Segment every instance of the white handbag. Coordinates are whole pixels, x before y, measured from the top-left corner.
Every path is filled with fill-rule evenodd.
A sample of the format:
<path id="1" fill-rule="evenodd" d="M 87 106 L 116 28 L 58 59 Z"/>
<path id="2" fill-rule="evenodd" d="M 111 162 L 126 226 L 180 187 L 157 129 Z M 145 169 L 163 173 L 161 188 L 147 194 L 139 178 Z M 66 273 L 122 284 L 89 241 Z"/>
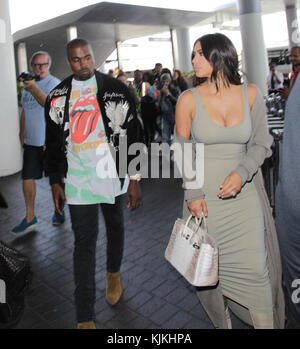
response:
<path id="1" fill-rule="evenodd" d="M 191 215 L 186 222 L 182 219 L 177 219 L 174 225 L 172 233 L 165 253 L 165 259 L 191 284 L 199 287 L 216 285 L 218 281 L 218 248 L 214 240 L 207 232 L 207 227 L 206 220 L 203 213 L 201 219 L 202 220 L 194 222 Z"/>

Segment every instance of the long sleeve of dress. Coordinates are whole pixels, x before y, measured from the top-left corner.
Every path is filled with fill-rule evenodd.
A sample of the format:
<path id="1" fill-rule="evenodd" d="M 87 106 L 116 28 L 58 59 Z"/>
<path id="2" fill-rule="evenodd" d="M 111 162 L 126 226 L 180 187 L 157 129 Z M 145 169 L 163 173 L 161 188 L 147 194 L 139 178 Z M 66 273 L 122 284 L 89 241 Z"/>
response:
<path id="1" fill-rule="evenodd" d="M 252 113 L 252 128 L 253 126 L 252 135 L 250 141 L 248 142 L 247 151 L 244 157 L 238 166 L 234 171 L 240 175 L 242 179 L 243 184 L 247 181 L 251 181 L 252 178 L 267 157 L 269 157 L 272 155 L 271 146 L 273 142 L 273 137 L 269 133 L 267 125 L 266 108 L 264 100 L 262 94 L 258 89 L 256 98 L 253 106 Z"/>

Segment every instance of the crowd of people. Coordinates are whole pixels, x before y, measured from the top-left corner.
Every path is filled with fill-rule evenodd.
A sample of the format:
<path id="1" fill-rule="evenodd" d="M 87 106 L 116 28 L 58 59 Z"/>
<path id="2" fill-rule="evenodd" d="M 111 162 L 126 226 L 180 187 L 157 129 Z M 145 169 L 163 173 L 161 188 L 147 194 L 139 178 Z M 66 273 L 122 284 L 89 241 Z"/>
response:
<path id="1" fill-rule="evenodd" d="M 111 157 L 110 146 L 118 152 L 120 135 L 127 135 L 128 147 L 143 140 L 148 147 L 153 142 L 204 144 L 204 182 L 201 186 L 183 174 L 184 200 L 182 217 L 206 215 L 209 231 L 219 245 L 219 283 L 214 287 L 197 289 L 198 297 L 216 328 L 231 328 L 230 309 L 242 319 L 257 328 L 283 328 L 285 324 L 285 303 L 282 286 L 283 277 L 287 308 L 286 316 L 290 327 L 296 327 L 300 325 L 299 306 L 291 301 L 291 291 L 299 271 L 299 168 L 295 163 L 299 142 L 295 126 L 299 124 L 299 86 L 300 48 L 293 48 L 291 54 L 294 71 L 292 84 L 288 92 L 286 127 L 289 137 L 284 144 L 277 203 L 281 203 L 276 227 L 264 187 L 261 166 L 266 158 L 271 155 L 272 138 L 268 131 L 264 98 L 256 86 L 244 83 L 238 69 L 238 56 L 232 42 L 223 34 L 210 34 L 197 39 L 193 47 L 192 60 L 195 75 L 194 88 L 190 88 L 179 69 L 172 72 L 158 63 L 151 72 L 134 71 L 134 82 L 130 84 L 125 73 L 121 71 L 116 77 L 96 71 L 93 51 L 89 42 L 83 39 L 74 39 L 67 44 L 67 58 L 73 74 L 61 82 L 50 74 L 51 59 L 47 52 L 39 51 L 31 59 L 31 69 L 41 77 L 40 82 L 24 82 L 23 104 L 20 140 L 24 148 L 23 184 L 27 215 L 12 231 L 17 237 L 29 231 L 38 223 L 34 211 L 35 188 L 34 181 L 42 176 L 43 168 L 50 181 L 55 210 L 52 224 L 61 224 L 64 220 L 63 205 L 68 203 L 74 237 L 74 270 L 77 328 L 95 329 L 95 261 L 98 230 L 98 208 L 102 210 L 106 226 L 107 244 L 106 300 L 112 306 L 118 303 L 123 292 L 120 271 L 124 245 L 123 194 L 127 194 L 127 208 L 132 211 L 140 206 L 142 198 L 139 184 L 141 173 L 130 173 L 125 177 L 120 174 L 115 158 Z M 113 175 L 100 181 L 97 171 L 108 162 Z M 271 88 L 280 88 L 281 78 L 272 67 Z M 195 167 L 197 147 L 193 147 L 193 157 L 185 160 Z M 95 145 L 103 147 L 100 160 Z M 276 228 L 281 232 L 279 245 Z M 131 158 L 127 151 L 128 165 Z M 285 178 L 290 170 L 291 178 Z M 283 276 L 281 263 L 283 257 Z"/>
<path id="2" fill-rule="evenodd" d="M 269 65 L 270 70 L 267 78 L 267 82 L 268 94 L 277 93 L 285 100 L 288 100 L 289 94 L 295 83 L 300 69 L 299 64 L 299 46 L 293 46 L 290 51 L 289 60 L 292 65 L 292 70 L 290 73 L 286 73 L 287 77 L 285 77 L 283 73 L 279 71 L 277 63 L 275 61 L 271 61 Z"/>
<path id="3" fill-rule="evenodd" d="M 162 63 L 156 63 L 154 69 L 151 71 L 142 72 L 141 70 L 135 70 L 133 83 L 129 82 L 126 74 L 122 71 L 118 73 L 117 78 L 127 84 L 137 106 L 137 110 L 142 122 L 145 134 L 145 144 L 150 148 L 152 142 L 164 142 L 171 145 L 174 133 L 175 117 L 175 109 L 177 101 L 181 93 L 188 89 L 188 84 L 180 70 L 174 69 L 173 75 L 168 68 L 163 68 Z"/>

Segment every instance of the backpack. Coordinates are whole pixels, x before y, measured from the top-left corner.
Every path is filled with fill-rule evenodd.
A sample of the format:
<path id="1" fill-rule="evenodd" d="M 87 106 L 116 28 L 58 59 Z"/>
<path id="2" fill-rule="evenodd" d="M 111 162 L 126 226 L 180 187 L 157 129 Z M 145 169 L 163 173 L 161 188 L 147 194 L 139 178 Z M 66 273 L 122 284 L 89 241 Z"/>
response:
<path id="1" fill-rule="evenodd" d="M 0 241 L 0 273 L 1 287 L 0 292 L 6 293 L 1 295 L 0 300 L 4 298 L 6 302 L 0 302 L 0 328 L 9 328 L 18 322 L 22 315 L 24 308 L 24 304 L 25 293 L 31 281 L 32 275 L 28 258 L 20 252 Z"/>

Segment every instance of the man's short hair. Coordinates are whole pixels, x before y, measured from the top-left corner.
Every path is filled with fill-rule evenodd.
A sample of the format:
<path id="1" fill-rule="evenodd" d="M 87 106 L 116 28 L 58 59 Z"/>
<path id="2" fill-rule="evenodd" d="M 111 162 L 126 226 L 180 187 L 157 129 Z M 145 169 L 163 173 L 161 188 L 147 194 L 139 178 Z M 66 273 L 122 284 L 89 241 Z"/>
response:
<path id="1" fill-rule="evenodd" d="M 300 50 L 300 46 L 293 46 L 292 48 L 291 46 L 291 51 L 292 49 L 296 49 Z"/>
<path id="2" fill-rule="evenodd" d="M 122 71 L 118 73 L 120 74 L 117 75 L 117 78 L 119 78 L 123 76 L 127 77 L 126 73 Z"/>
<path id="3" fill-rule="evenodd" d="M 156 62 L 155 67 L 159 66 L 162 67 L 162 64 L 161 63 L 157 63 Z"/>
<path id="4" fill-rule="evenodd" d="M 52 61 L 51 57 L 48 52 L 44 51 L 38 51 L 36 52 L 31 56 L 30 61 L 30 66 L 32 66 L 36 57 L 41 55 L 45 55 L 46 56 L 48 60 L 49 66 L 48 65 L 49 69 L 50 69 L 52 62 Z"/>
<path id="5" fill-rule="evenodd" d="M 80 38 L 76 38 L 68 42 L 66 47 L 67 51 L 67 55 L 68 59 L 70 56 L 69 54 L 71 49 L 77 48 L 80 47 L 87 46 L 93 51 L 90 43 L 85 39 Z"/>

